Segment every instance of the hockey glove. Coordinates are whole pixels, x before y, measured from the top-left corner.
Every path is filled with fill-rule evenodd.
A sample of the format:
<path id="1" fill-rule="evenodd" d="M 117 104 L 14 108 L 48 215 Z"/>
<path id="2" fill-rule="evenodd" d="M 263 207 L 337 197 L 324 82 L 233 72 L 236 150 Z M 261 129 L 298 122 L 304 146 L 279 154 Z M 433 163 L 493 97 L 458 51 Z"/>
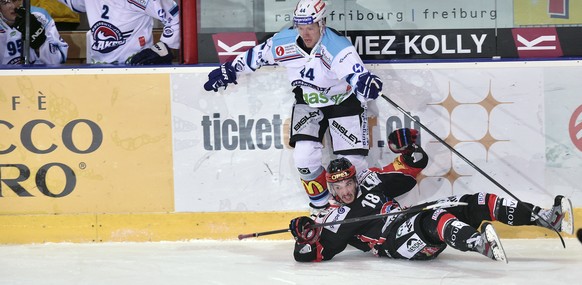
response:
<path id="1" fill-rule="evenodd" d="M 134 65 L 150 65 L 171 64 L 173 59 L 173 55 L 170 51 L 168 46 L 164 42 L 159 42 L 155 44 L 150 48 L 147 48 L 142 50 L 131 57 L 126 61 L 127 64 Z"/>
<path id="2" fill-rule="evenodd" d="M 383 84 L 379 77 L 370 73 L 371 72 L 367 72 L 360 75 L 356 84 L 356 93 L 364 98 L 372 100 L 376 99 L 379 95 L 382 89 Z"/>
<path id="3" fill-rule="evenodd" d="M 411 167 L 418 169 L 423 169 L 427 166 L 428 162 L 428 156 L 424 150 L 419 146 L 415 144 L 414 144 L 408 153 L 402 153 L 402 159 L 405 164 Z M 414 174 L 415 177 L 418 174 Z"/>
<path id="4" fill-rule="evenodd" d="M 321 232 L 321 228 L 308 228 L 312 225 L 315 225 L 315 221 L 308 217 L 304 216 L 290 220 L 289 228 L 296 241 L 301 244 L 312 244 L 318 240 Z"/>
<path id="5" fill-rule="evenodd" d="M 37 19 L 38 18 L 31 13 L 30 20 L 30 47 L 36 50 L 40 48 L 47 38 L 45 34 L 45 30 L 44 25 Z M 25 18 L 26 10 L 23 6 L 15 10 L 17 14 L 15 22 L 15 27 L 24 37 L 25 31 Z"/>
<path id="6" fill-rule="evenodd" d="M 225 90 L 227 86 L 230 82 L 231 83 L 237 84 L 236 80 L 237 76 L 236 77 L 236 72 L 231 62 L 226 62 L 216 69 L 210 72 L 208 76 L 208 81 L 204 85 L 205 90 L 208 91 L 214 90 L 213 91 L 217 92 L 220 87 L 224 87 Z"/>
<path id="7" fill-rule="evenodd" d="M 394 131 L 388 136 L 390 150 L 395 153 L 406 153 L 404 154 L 411 153 L 414 149 L 414 145 L 416 142 L 418 131 L 414 129 L 405 128 L 401 128 Z"/>

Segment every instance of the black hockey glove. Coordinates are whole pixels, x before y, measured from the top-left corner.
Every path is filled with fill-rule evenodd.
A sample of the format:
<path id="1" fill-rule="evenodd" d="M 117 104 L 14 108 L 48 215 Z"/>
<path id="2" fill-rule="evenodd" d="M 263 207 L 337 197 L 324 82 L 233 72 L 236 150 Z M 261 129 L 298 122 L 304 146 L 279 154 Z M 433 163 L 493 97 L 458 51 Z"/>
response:
<path id="1" fill-rule="evenodd" d="M 418 131 L 414 129 L 405 128 L 401 128 L 394 131 L 388 136 L 389 143 L 389 147 L 392 152 L 397 153 L 409 154 L 414 150 L 414 146 L 416 142 Z"/>
<path id="2" fill-rule="evenodd" d="M 236 71 L 233 66 L 231 62 L 226 62 L 216 69 L 210 72 L 208 76 L 208 81 L 204 85 L 205 90 L 208 91 L 214 90 L 213 91 L 217 92 L 220 87 L 224 87 L 225 90 L 227 86 L 230 82 L 231 83 L 237 84 L 236 79 L 237 78 Z"/>
<path id="3" fill-rule="evenodd" d="M 356 84 L 356 93 L 364 98 L 373 100 L 378 97 L 382 89 L 383 84 L 379 77 L 370 73 L 371 72 L 367 72 L 360 75 Z"/>
<path id="4" fill-rule="evenodd" d="M 308 228 L 312 225 L 315 225 L 315 221 L 308 217 L 304 216 L 290 220 L 289 228 L 296 241 L 301 244 L 312 244 L 318 240 L 321 232 L 321 228 Z"/>
<path id="5" fill-rule="evenodd" d="M 170 51 L 169 47 L 163 42 L 158 42 L 151 47 L 142 50 L 131 57 L 126 61 L 127 64 L 134 65 L 152 65 L 171 64 L 173 59 L 173 55 Z"/>
<path id="6" fill-rule="evenodd" d="M 411 149 L 412 150 L 408 153 L 402 153 L 402 158 L 405 164 L 412 167 L 424 169 L 427 166 L 428 162 L 428 156 L 424 150 L 419 146 L 415 144 L 414 144 Z"/>
<path id="7" fill-rule="evenodd" d="M 43 25 L 37 18 L 37 17 L 32 14 L 30 16 L 30 47 L 36 50 L 40 48 L 47 38 L 45 34 L 45 29 Z M 19 7 L 21 8 L 16 9 L 17 16 L 15 22 L 15 27 L 24 37 L 25 31 L 25 17 L 26 9 L 23 7 Z"/>

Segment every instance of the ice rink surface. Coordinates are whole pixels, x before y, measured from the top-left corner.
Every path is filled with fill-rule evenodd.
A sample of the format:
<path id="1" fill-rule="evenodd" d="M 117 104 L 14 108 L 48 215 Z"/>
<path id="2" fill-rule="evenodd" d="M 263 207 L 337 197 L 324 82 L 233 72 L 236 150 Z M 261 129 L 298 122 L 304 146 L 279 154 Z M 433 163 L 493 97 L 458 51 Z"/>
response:
<path id="1" fill-rule="evenodd" d="M 493 261 L 473 252 L 465 253 L 448 248 L 434 261 L 409 261 L 380 258 L 350 248 L 330 261 L 319 263 L 299 263 L 294 261 L 292 255 L 293 241 L 244 240 L 240 241 L 206 241 L 131 243 L 102 243 L 80 244 L 65 243 L 24 245 L 0 245 L 0 284 L 56 284 L 60 285 L 103 284 L 197 284 L 275 284 L 356 284 L 360 285 L 371 284 L 409 285 L 420 284 L 459 284 L 463 285 L 492 284 L 541 284 L 545 285 L 582 284 L 582 244 L 576 239 L 566 239 L 566 250 L 557 239 L 501 239 L 509 260 L 508 264 Z"/>

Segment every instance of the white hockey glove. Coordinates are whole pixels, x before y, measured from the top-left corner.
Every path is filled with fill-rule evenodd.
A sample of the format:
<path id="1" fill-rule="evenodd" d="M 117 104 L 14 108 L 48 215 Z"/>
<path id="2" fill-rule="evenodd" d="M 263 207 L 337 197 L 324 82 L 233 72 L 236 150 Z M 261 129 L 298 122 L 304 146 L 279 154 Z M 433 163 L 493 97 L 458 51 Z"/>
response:
<path id="1" fill-rule="evenodd" d="M 135 65 L 151 65 L 168 64 L 172 64 L 173 56 L 166 44 L 162 42 L 155 43 L 151 48 L 147 48 L 142 50 L 131 57 L 127 59 L 126 64 Z"/>

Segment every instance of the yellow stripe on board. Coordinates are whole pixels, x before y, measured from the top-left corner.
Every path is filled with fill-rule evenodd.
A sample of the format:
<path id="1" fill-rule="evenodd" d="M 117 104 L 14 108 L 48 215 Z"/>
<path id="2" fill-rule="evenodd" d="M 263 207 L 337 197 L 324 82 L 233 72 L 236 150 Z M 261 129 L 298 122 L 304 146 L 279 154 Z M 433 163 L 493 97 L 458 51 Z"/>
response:
<path id="1" fill-rule="evenodd" d="M 308 214 L 305 212 L 220 212 L 216 213 L 164 213 L 142 214 L 95 214 L 31 215 L 0 215 L 0 244 L 21 244 L 55 242 L 89 243 L 94 242 L 126 242 L 173 241 L 199 239 L 211 239 L 228 240 L 237 239 L 238 234 L 246 234 L 287 228 L 289 222 L 292 218 Z M 495 223 L 496 229 L 501 238 L 557 238 L 556 232 L 534 226 L 516 227 Z M 283 233 L 260 237 L 259 239 L 279 240 L 292 238 L 290 234 Z M 582 207 L 575 209 L 576 230 L 582 226 Z M 563 234 L 564 238 L 573 236 Z"/>

